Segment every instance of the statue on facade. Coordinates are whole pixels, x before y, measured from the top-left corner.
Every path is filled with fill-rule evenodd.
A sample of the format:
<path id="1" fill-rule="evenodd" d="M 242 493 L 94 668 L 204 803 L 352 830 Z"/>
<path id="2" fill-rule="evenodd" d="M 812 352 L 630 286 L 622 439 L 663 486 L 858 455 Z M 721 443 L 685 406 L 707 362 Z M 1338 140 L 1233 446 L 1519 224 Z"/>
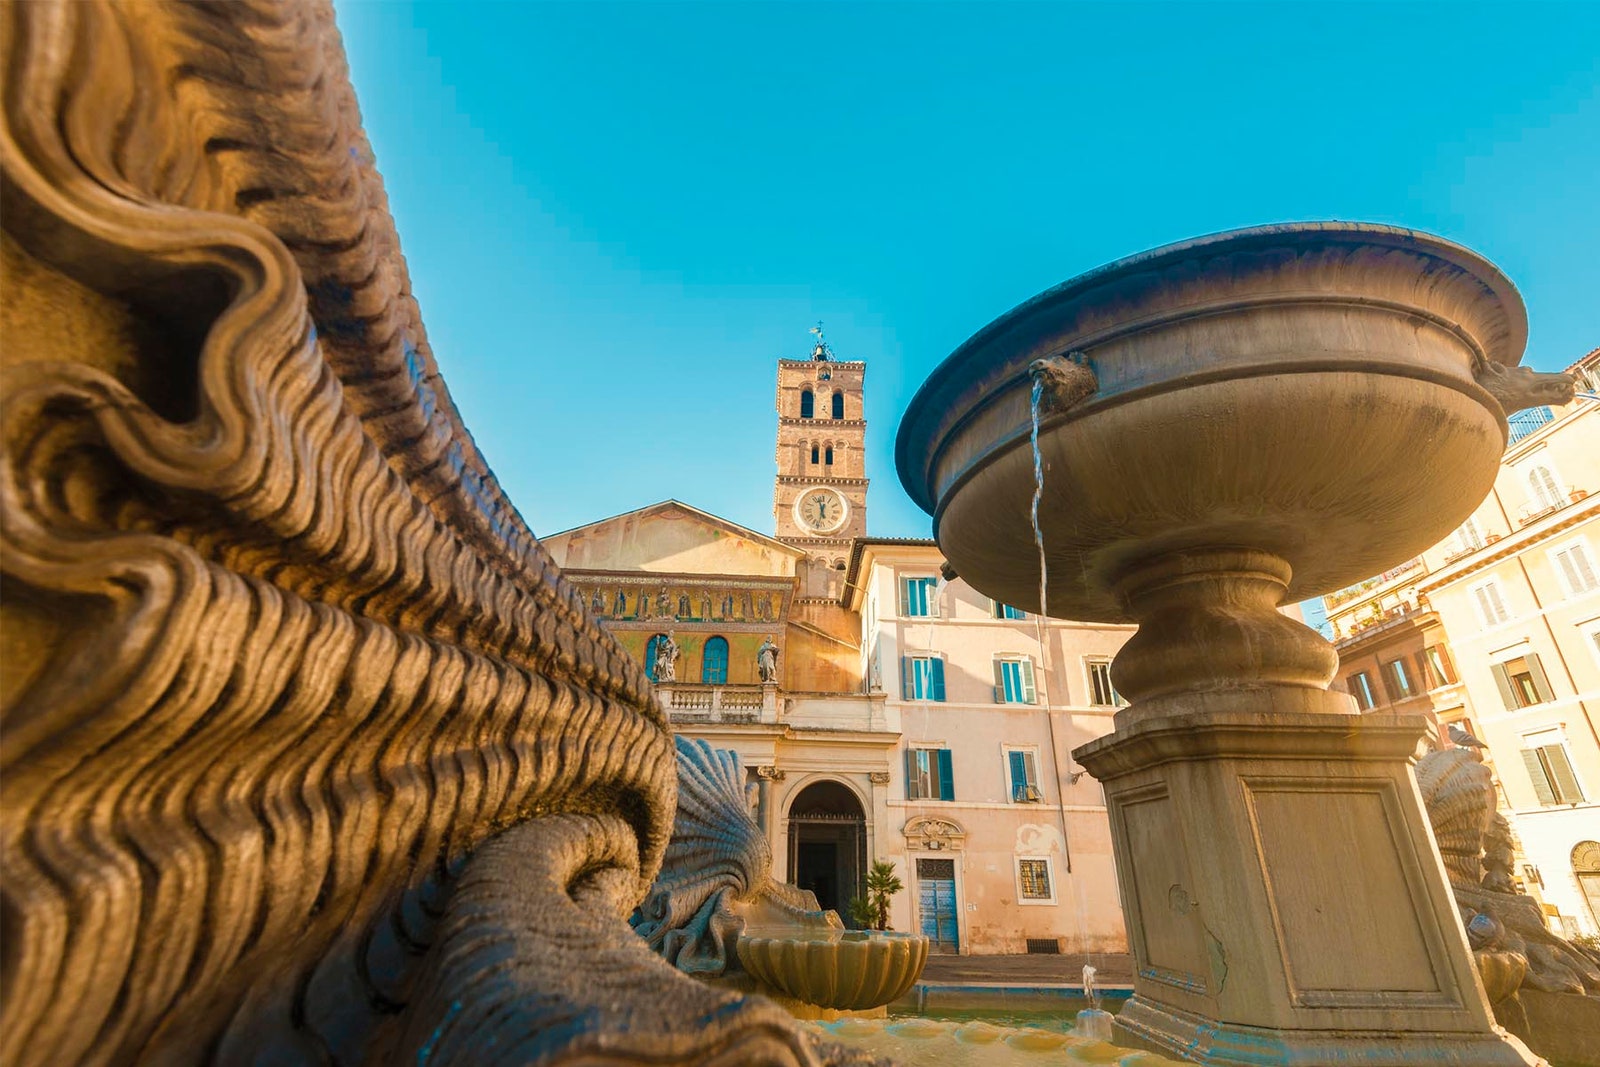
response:
<path id="1" fill-rule="evenodd" d="M 664 586 L 658 593 L 656 598 L 655 605 L 656 615 L 666 618 L 672 616 L 671 602 L 669 594 Z"/>
<path id="2" fill-rule="evenodd" d="M 653 666 L 653 678 L 656 683 L 671 682 L 675 681 L 675 664 L 681 650 L 674 639 L 673 632 L 670 630 L 657 641 Z"/>
<path id="3" fill-rule="evenodd" d="M 767 635 L 757 653 L 757 665 L 761 683 L 778 683 L 778 659 L 779 651 L 778 646 L 774 643 L 771 635 Z"/>

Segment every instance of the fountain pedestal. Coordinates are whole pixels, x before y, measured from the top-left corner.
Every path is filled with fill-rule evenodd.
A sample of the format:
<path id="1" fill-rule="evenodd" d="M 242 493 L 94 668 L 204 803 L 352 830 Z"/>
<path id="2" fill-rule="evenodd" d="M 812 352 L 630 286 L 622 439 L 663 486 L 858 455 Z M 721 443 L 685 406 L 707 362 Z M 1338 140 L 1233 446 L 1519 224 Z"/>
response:
<path id="1" fill-rule="evenodd" d="M 1114 681 L 1134 702 L 1117 714 L 1117 730 L 1073 754 L 1105 787 L 1124 909 L 1136 962 L 1135 994 L 1114 1022 L 1118 1040 L 1225 1064 L 1427 1063 L 1526 1064 L 1525 1052 L 1495 1033 L 1410 768 L 1428 722 L 1420 716 L 1358 716 L 1351 697 L 1324 689 L 1338 665 L 1335 651 L 1320 635 L 1275 610 L 1291 579 L 1288 564 L 1268 552 L 1226 548 L 1168 554 L 1125 570 L 1113 583 L 1141 628 L 1113 664 Z"/>

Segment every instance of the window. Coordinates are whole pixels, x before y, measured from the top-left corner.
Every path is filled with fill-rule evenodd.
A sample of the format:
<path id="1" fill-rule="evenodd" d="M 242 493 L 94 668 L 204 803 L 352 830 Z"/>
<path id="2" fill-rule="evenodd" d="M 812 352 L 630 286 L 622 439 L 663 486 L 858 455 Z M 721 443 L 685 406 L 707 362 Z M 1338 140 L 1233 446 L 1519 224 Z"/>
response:
<path id="1" fill-rule="evenodd" d="M 1541 807 L 1581 803 L 1585 798 L 1572 767 L 1564 739 L 1556 731 L 1547 731 L 1525 738 L 1527 746 L 1520 752 Z"/>
<path id="2" fill-rule="evenodd" d="M 1089 684 L 1090 704 L 1097 706 L 1123 706 L 1127 703 L 1116 691 L 1112 683 L 1109 659 L 1085 659 Z"/>
<path id="3" fill-rule="evenodd" d="M 825 449 L 825 465 L 832 466 L 834 461 L 834 451 L 831 445 Z"/>
<path id="4" fill-rule="evenodd" d="M 937 614 L 937 579 L 930 577 L 907 577 L 900 580 L 900 612 L 901 616 L 926 617 Z"/>
<path id="5" fill-rule="evenodd" d="M 1005 755 L 1009 796 L 1012 803 L 1041 803 L 1044 797 L 1039 787 L 1036 752 L 1031 749 L 1007 749 Z"/>
<path id="6" fill-rule="evenodd" d="M 994 661 L 995 702 L 999 703 L 1036 704 L 1036 694 L 1033 665 L 1031 659 L 1026 657 L 1001 657 Z"/>
<path id="7" fill-rule="evenodd" d="M 727 640 L 719 635 L 708 639 L 705 644 L 702 662 L 702 683 L 712 685 L 723 685 L 727 683 L 729 657 L 729 646 Z"/>
<path id="8" fill-rule="evenodd" d="M 1502 597 L 1498 582 L 1490 580 L 1472 588 L 1485 626 L 1493 626 L 1509 621 L 1510 615 Z"/>
<path id="9" fill-rule="evenodd" d="M 653 681 L 659 681 L 655 675 L 656 654 L 659 644 L 666 639 L 666 634 L 658 634 L 651 637 L 648 642 L 645 654 L 644 663 L 648 677 Z"/>
<path id="10" fill-rule="evenodd" d="M 832 396 L 831 401 L 831 417 L 834 419 L 844 419 L 845 415 L 845 402 L 843 393 L 839 391 L 835 391 Z"/>
<path id="11" fill-rule="evenodd" d="M 1548 702 L 1554 699 L 1550 685 L 1537 654 L 1531 652 L 1513 659 L 1490 665 L 1506 709 L 1512 711 Z"/>
<path id="12" fill-rule="evenodd" d="M 1377 703 L 1371 681 L 1366 672 L 1357 672 L 1349 677 L 1347 684 L 1348 690 L 1355 700 L 1359 709 L 1363 711 L 1371 710 Z"/>
<path id="13" fill-rule="evenodd" d="M 942 657 L 930 655 L 910 655 L 902 657 L 902 686 L 904 700 L 945 701 L 944 664 Z"/>
<path id="14" fill-rule="evenodd" d="M 1600 841 L 1586 840 L 1578 843 L 1570 854 L 1572 868 L 1592 918 L 1596 924 L 1600 924 Z"/>
<path id="15" fill-rule="evenodd" d="M 1470 518 L 1457 530 L 1457 538 L 1464 552 L 1477 550 L 1484 547 L 1484 541 L 1474 518 Z"/>
<path id="16" fill-rule="evenodd" d="M 1050 860 L 1046 857 L 1019 857 L 1017 861 L 1018 903 L 1054 903 L 1053 883 Z"/>
<path id="17" fill-rule="evenodd" d="M 819 461 L 819 447 L 814 444 L 811 448 L 810 460 L 813 465 L 816 465 Z"/>
<path id="18" fill-rule="evenodd" d="M 1382 665 L 1382 677 L 1391 702 L 1397 702 L 1416 695 L 1419 690 L 1417 681 L 1410 666 L 1403 658 L 1387 662 Z"/>
<path id="19" fill-rule="evenodd" d="M 953 800 L 952 753 L 947 748 L 911 748 L 906 753 L 907 799 L 944 800 Z"/>
<path id="20" fill-rule="evenodd" d="M 1549 509 L 1559 507 L 1561 503 L 1561 491 L 1549 467 L 1541 464 L 1530 469 L 1527 476 L 1530 492 L 1530 501 L 1537 509 Z"/>
<path id="21" fill-rule="evenodd" d="M 1455 679 L 1447 651 L 1443 646 L 1433 645 L 1425 648 L 1423 656 L 1427 669 L 1429 689 L 1455 683 Z"/>
<path id="22" fill-rule="evenodd" d="M 1586 543 L 1579 541 L 1557 550 L 1551 554 L 1569 596 L 1575 596 L 1600 588 L 1600 581 L 1597 577 L 1596 569 L 1588 553 Z"/>
<path id="23" fill-rule="evenodd" d="M 810 389 L 806 389 L 801 392 L 800 407 L 800 417 L 808 419 L 814 417 L 814 395 Z"/>
<path id="24" fill-rule="evenodd" d="M 1025 620 L 1029 617 L 1026 612 L 1007 604 L 991 600 L 992 616 L 997 619 L 1018 620 Z"/>

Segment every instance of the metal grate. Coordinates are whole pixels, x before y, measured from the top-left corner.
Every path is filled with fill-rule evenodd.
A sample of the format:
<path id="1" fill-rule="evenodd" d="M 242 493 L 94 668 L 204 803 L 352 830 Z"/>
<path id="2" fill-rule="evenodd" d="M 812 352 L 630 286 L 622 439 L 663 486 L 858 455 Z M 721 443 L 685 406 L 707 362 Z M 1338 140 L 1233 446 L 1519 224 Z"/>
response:
<path id="1" fill-rule="evenodd" d="M 1061 944 L 1059 938 L 1027 938 L 1026 943 L 1026 954 L 1061 954 Z"/>

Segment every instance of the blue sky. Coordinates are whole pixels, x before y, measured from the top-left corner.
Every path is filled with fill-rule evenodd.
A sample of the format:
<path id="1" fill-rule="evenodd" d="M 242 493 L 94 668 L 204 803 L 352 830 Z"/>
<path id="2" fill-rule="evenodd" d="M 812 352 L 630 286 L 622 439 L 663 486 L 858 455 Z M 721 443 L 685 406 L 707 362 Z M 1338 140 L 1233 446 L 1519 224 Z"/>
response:
<path id="1" fill-rule="evenodd" d="M 839 356 L 868 361 L 869 526 L 874 534 L 926 536 L 930 522 L 899 490 L 891 443 L 903 408 L 932 367 L 988 320 L 1044 288 L 1117 257 L 1219 229 L 1293 219 L 1359 219 L 1423 228 L 1471 246 L 1501 265 L 1522 290 L 1532 322 L 1528 364 L 1556 370 L 1600 342 L 1600 4 L 1433 5 L 1289 4 L 680 5 L 340 2 L 337 10 L 359 96 L 439 364 L 482 450 L 535 533 L 550 533 L 671 496 L 767 532 L 772 528 L 774 359 L 803 357 L 818 318 Z"/>

